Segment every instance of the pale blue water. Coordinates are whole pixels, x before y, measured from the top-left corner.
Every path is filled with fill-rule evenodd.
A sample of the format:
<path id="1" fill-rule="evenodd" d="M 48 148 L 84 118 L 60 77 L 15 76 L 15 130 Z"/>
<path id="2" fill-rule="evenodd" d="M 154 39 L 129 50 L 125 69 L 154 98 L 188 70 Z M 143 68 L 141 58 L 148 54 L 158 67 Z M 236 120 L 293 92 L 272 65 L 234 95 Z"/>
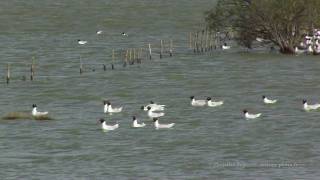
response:
<path id="1" fill-rule="evenodd" d="M 122 1 L 108 0 L 54 1 L 44 0 L 20 1 L 0 1 L 1 72 L 4 78 L 7 61 L 12 63 L 12 81 L 8 87 L 2 78 L 0 92 L 0 110 L 1 116 L 14 111 L 31 111 L 32 104 L 36 103 L 40 110 L 48 110 L 54 121 L 34 121 L 30 120 L 0 121 L 0 179 L 319 179 L 319 112 L 305 113 L 302 109 L 301 99 L 305 98 L 313 102 L 320 102 L 319 93 L 320 84 L 319 57 L 293 56 L 255 52 L 247 53 L 234 49 L 229 52 L 216 51 L 211 55 L 195 55 L 187 49 L 188 32 L 199 29 L 203 22 L 203 12 L 209 9 L 214 2 L 209 0 L 194 1 L 196 0 L 160 1 L 150 0 Z M 148 42 L 158 48 L 160 39 L 174 39 L 175 52 L 174 57 L 161 59 L 155 55 L 152 61 L 145 61 L 140 65 L 124 67 L 118 58 L 113 72 L 110 68 L 112 48 L 118 53 L 120 49 L 139 47 L 147 47 Z M 140 106 L 151 100 L 167 105 L 166 116 L 160 119 L 164 123 L 175 122 L 176 126 L 169 130 L 155 130 L 145 113 L 140 110 Z M 116 106 L 124 104 L 124 112 L 105 117 L 109 123 L 120 123 L 120 129 L 109 133 L 102 132 L 97 120 L 104 117 L 102 99 L 110 99 Z M 223 106 L 216 108 L 191 108 L 189 98 L 192 94 L 199 98 L 210 96 L 226 101 Z M 21 81 L 22 76 L 29 76 L 29 66 L 32 56 L 36 57 L 37 64 L 35 81 Z M 245 108 L 254 112 L 264 113 L 261 119 L 249 121 L 245 120 L 241 112 Z M 130 127 L 132 114 L 147 124 L 146 128 L 134 129 Z M 268 106 L 262 104 L 261 95 L 269 96 L 279 99 L 279 104 Z M 85 71 L 83 75 L 79 76 L 79 59 L 80 55 L 84 64 Z M 285 163 L 296 163 L 296 167 L 275 167 Z M 88 44 L 84 46 L 77 45 L 77 39 L 87 40 Z M 105 31 L 100 37 L 94 33 L 98 30 Z M 129 33 L 128 38 L 120 35 L 123 31 Z M 102 64 L 107 64 L 107 71 L 102 71 Z"/>

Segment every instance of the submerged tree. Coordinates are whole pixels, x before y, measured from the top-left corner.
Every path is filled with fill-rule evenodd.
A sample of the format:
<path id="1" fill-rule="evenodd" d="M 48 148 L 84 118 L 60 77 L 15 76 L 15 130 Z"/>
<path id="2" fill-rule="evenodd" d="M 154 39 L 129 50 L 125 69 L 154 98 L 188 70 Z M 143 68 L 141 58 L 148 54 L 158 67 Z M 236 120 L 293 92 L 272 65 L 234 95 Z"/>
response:
<path id="1" fill-rule="evenodd" d="M 242 45 L 251 48 L 252 42 L 258 38 L 263 39 L 265 43 L 272 43 L 279 47 L 281 53 L 294 53 L 294 49 L 308 32 L 312 32 L 314 28 L 320 28 L 320 0 L 218 0 L 215 8 L 207 12 L 206 20 L 210 28 L 216 31 L 229 32 L 234 32 L 237 41 Z"/>

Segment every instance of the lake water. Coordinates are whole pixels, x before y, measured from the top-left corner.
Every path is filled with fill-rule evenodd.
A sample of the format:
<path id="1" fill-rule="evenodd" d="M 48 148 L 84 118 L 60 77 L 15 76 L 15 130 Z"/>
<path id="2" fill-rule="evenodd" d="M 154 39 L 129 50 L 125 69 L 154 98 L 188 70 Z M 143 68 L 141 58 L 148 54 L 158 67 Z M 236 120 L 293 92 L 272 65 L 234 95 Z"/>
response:
<path id="1" fill-rule="evenodd" d="M 319 141 L 319 112 L 303 112 L 301 99 L 306 98 L 312 103 L 319 102 L 320 76 L 320 64 L 319 57 L 311 56 L 286 56 L 278 54 L 258 51 L 247 53 L 235 47 L 229 51 L 215 51 L 210 55 L 194 55 L 187 47 L 188 32 L 200 29 L 203 25 L 203 12 L 212 6 L 213 0 L 179 0 L 175 1 L 159 0 L 68 0 L 31 0 L 27 1 L 14 0 L 0 2 L 1 25 L 0 43 L 1 65 L 0 112 L 2 117 L 9 112 L 17 111 L 30 112 L 33 104 L 37 104 L 40 110 L 48 110 L 53 121 L 18 120 L 10 121 L 2 120 L 0 126 L 0 179 L 318 179 L 319 175 L 320 146 Z M 153 60 L 144 60 L 142 64 L 124 67 L 117 57 L 115 70 L 110 70 L 111 54 L 113 48 L 118 53 L 120 49 L 139 47 L 146 47 L 149 42 L 158 48 L 160 39 L 168 40 L 173 39 L 176 52 L 172 58 L 159 59 L 156 48 Z M 166 114 L 160 121 L 164 123 L 177 123 L 173 129 L 165 130 L 155 130 L 153 124 L 139 108 L 151 100 L 167 105 Z M 190 95 L 202 99 L 209 95 L 225 102 L 223 106 L 215 108 L 196 108 L 190 106 Z M 108 99 L 117 106 L 124 105 L 124 113 L 107 116 L 103 114 L 103 99 Z M 109 124 L 119 122 L 120 128 L 112 132 L 103 132 L 97 120 L 104 116 Z M 22 76 L 29 76 L 31 57 L 36 57 L 36 72 L 35 81 L 21 81 Z M 262 112 L 262 118 L 255 120 L 245 120 L 241 111 L 245 108 L 253 112 Z M 130 128 L 132 114 L 148 125 L 144 128 L 136 129 Z M 261 95 L 269 96 L 279 100 L 278 104 L 267 106 L 262 103 Z M 5 85 L 6 63 L 11 62 L 12 80 L 9 85 Z M 84 64 L 84 74 L 79 75 L 79 56 Z M 87 40 L 88 44 L 84 46 L 77 45 L 77 39 Z M 99 36 L 95 34 L 97 30 L 103 30 L 103 34 Z M 107 64 L 107 71 L 103 71 L 101 64 Z M 121 36 L 121 32 L 128 32 L 128 37 Z"/>

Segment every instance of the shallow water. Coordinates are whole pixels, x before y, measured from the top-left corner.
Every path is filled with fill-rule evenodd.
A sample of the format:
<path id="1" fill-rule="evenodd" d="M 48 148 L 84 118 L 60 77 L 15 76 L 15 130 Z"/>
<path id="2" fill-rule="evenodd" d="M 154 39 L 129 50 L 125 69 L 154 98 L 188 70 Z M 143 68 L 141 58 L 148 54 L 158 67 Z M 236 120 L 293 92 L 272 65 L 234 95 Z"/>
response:
<path id="1" fill-rule="evenodd" d="M 8 86 L 2 78 L 0 92 L 0 110 L 1 116 L 13 111 L 31 111 L 32 104 L 36 103 L 40 110 L 48 110 L 55 121 L 31 121 L 27 120 L 1 121 L 0 128 L 0 179 L 184 179 L 317 179 L 319 175 L 319 112 L 307 113 L 301 110 L 302 106 L 301 100 L 305 98 L 313 102 L 319 101 L 320 75 L 319 68 L 320 64 L 319 57 L 305 56 L 287 56 L 257 52 L 245 53 L 236 49 L 226 52 L 216 51 L 211 55 L 193 55 L 187 48 L 186 38 L 189 31 L 197 30 L 202 23 L 203 13 L 213 2 L 209 0 L 194 1 L 188 0 L 169 1 L 143 0 L 130 1 L 102 0 L 62 1 L 36 0 L 23 2 L 16 0 L 0 2 L 1 34 L 1 66 L 0 73 L 4 75 L 7 61 L 12 63 L 12 81 Z M 136 47 L 146 47 L 147 43 L 159 43 L 160 39 L 174 39 L 175 57 L 159 59 L 157 54 L 152 61 L 145 61 L 141 64 L 123 68 L 118 58 L 114 71 L 110 70 L 111 54 L 112 49 Z M 161 122 L 175 122 L 176 126 L 169 130 L 155 130 L 151 122 L 139 107 L 151 100 L 167 105 L 166 116 L 161 118 Z M 125 112 L 106 117 L 108 123 L 119 123 L 121 128 L 112 132 L 102 132 L 97 122 L 98 118 L 104 117 L 102 99 L 110 99 L 116 106 L 123 105 Z M 226 101 L 223 106 L 215 108 L 191 108 L 189 98 L 192 94 L 199 98 L 210 96 Z M 36 57 L 37 64 L 35 81 L 21 81 L 22 76 L 29 76 L 29 65 L 32 56 Z M 248 121 L 244 119 L 241 112 L 245 108 L 254 112 L 263 112 L 262 118 Z M 134 129 L 130 127 L 132 114 L 148 124 L 146 128 Z M 262 104 L 261 95 L 266 95 L 279 99 L 279 104 L 268 106 Z M 85 71 L 83 75 L 79 75 L 79 59 L 80 55 L 84 64 Z M 89 40 L 86 46 L 77 45 L 76 39 Z M 297 163 L 297 167 L 277 167 L 284 163 Z M 94 33 L 101 28 L 104 32 L 100 37 Z M 102 63 L 109 65 L 107 71 L 102 70 Z M 120 35 L 123 30 L 130 35 L 124 38 Z"/>

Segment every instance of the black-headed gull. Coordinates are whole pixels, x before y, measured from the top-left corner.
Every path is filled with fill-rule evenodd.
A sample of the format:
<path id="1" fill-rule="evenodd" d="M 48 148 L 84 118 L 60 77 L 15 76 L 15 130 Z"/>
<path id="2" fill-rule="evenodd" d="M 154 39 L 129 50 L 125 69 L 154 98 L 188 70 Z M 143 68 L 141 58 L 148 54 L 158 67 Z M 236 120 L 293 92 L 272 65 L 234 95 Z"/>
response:
<path id="1" fill-rule="evenodd" d="M 205 106 L 207 104 L 206 100 L 195 100 L 195 97 L 193 96 L 190 97 L 191 101 L 191 105 L 194 106 Z"/>
<path id="2" fill-rule="evenodd" d="M 228 43 L 224 43 L 224 45 L 222 45 L 222 49 L 225 50 L 227 50 L 231 48 L 231 47 L 226 44 Z"/>
<path id="3" fill-rule="evenodd" d="M 215 107 L 223 105 L 224 102 L 222 101 L 212 101 L 211 97 L 208 97 L 207 100 L 207 105 L 210 107 Z"/>
<path id="4" fill-rule="evenodd" d="M 250 114 L 247 110 L 243 110 L 243 112 L 245 116 L 246 119 L 255 119 L 261 116 L 261 113 L 255 114 Z"/>
<path id="5" fill-rule="evenodd" d="M 268 99 L 267 97 L 263 95 L 262 98 L 264 103 L 267 104 L 273 104 L 277 102 L 277 100 Z"/>
<path id="6" fill-rule="evenodd" d="M 148 117 L 152 119 L 153 118 L 157 118 L 165 115 L 165 113 L 161 112 L 158 113 L 156 112 L 151 111 L 151 107 L 147 107 L 148 111 Z"/>
<path id="7" fill-rule="evenodd" d="M 149 102 L 151 103 L 145 106 L 141 106 L 141 109 L 145 111 L 148 111 L 148 109 L 146 108 L 151 107 L 151 111 L 163 111 L 165 107 L 165 105 L 161 105 L 157 104 L 152 101 Z"/>
<path id="8" fill-rule="evenodd" d="M 109 102 L 111 101 L 104 101 L 104 113 L 118 113 L 122 111 L 123 107 L 118 107 L 116 108 L 112 107 L 111 103 Z"/>
<path id="9" fill-rule="evenodd" d="M 48 112 L 38 112 L 37 110 L 37 106 L 38 105 L 34 104 L 33 105 L 32 114 L 31 112 L 32 116 L 38 117 L 39 116 L 44 116 L 48 114 Z"/>
<path id="10" fill-rule="evenodd" d="M 83 45 L 84 45 L 88 42 L 83 40 L 82 40 L 78 39 L 78 44 Z"/>
<path id="11" fill-rule="evenodd" d="M 155 128 L 158 129 L 165 129 L 172 128 L 175 124 L 176 123 L 164 124 L 160 124 L 158 121 L 160 120 L 157 118 L 153 118 Z"/>
<path id="12" fill-rule="evenodd" d="M 137 121 L 136 116 L 131 117 L 133 118 L 132 127 L 137 127 L 135 128 L 144 127 L 146 126 L 145 123 L 143 123 L 139 124 Z"/>
<path id="13" fill-rule="evenodd" d="M 306 99 L 304 99 L 303 102 L 303 109 L 306 111 L 316 110 L 320 108 L 320 104 L 318 103 L 311 105 L 308 104 Z"/>
<path id="14" fill-rule="evenodd" d="M 119 124 L 109 125 L 107 125 L 105 120 L 101 118 L 99 121 L 100 121 L 102 129 L 106 131 L 109 131 L 114 130 L 118 128 L 119 128 Z"/>

